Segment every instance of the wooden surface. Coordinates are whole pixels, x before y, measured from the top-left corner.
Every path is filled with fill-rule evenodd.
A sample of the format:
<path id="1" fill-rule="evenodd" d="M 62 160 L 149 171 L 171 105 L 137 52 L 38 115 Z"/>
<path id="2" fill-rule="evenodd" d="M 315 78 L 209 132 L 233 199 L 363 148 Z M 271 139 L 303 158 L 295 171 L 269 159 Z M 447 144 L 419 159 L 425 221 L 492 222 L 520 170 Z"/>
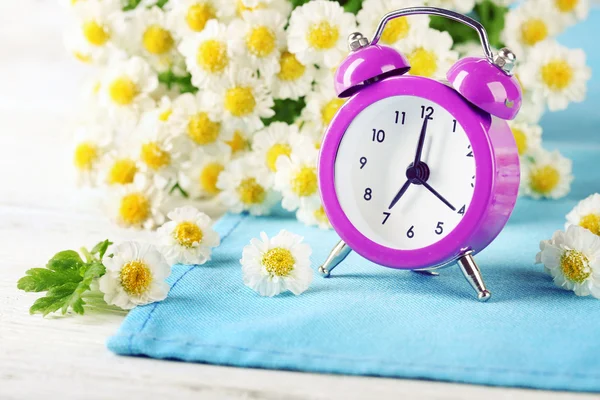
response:
<path id="1" fill-rule="evenodd" d="M 76 87 L 84 76 L 83 68 L 66 59 L 62 46 L 61 24 L 65 16 L 54 0 L 21 0 L 11 2 L 0 15 L 0 201 L 0 399 L 27 398 L 69 399 L 118 397 L 123 398 L 165 398 L 294 399 L 370 398 L 481 399 L 590 398 L 594 396 L 409 380 L 369 378 L 244 369 L 116 356 L 106 349 L 105 341 L 118 327 L 125 315 L 117 313 L 44 318 L 28 315 L 28 308 L 37 296 L 16 290 L 16 282 L 28 268 L 42 265 L 58 250 L 89 245 L 106 238 L 117 240 L 132 238 L 142 239 L 143 234 L 116 229 L 106 219 L 90 196 L 75 189 L 71 179 L 69 134 L 66 127 L 77 97 Z"/>

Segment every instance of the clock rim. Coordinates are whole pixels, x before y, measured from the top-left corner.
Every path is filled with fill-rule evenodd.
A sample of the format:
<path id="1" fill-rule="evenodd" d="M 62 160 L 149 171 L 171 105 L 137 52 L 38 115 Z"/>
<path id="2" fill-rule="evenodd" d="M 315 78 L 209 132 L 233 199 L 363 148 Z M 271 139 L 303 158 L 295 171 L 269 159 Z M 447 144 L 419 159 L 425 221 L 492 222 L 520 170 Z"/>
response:
<path id="1" fill-rule="evenodd" d="M 357 253 L 375 263 L 392 268 L 409 270 L 442 266 L 454 260 L 466 251 L 470 250 L 470 243 L 479 230 L 489 209 L 494 187 L 494 173 L 496 165 L 491 140 L 488 134 L 491 123 L 491 116 L 475 108 L 454 90 L 440 82 L 428 78 L 412 76 L 400 76 L 389 78 L 366 87 L 355 94 L 340 108 L 326 130 L 319 156 L 318 167 L 320 194 L 325 212 L 334 229 L 345 243 Z M 352 223 L 341 208 L 335 186 L 335 164 L 339 147 L 349 125 L 359 113 L 379 100 L 400 95 L 409 95 L 424 98 L 445 108 L 462 126 L 471 144 L 475 157 L 476 178 L 473 196 L 468 210 L 453 231 L 439 241 L 423 248 L 408 250 L 393 249 L 374 242 L 361 233 Z"/>

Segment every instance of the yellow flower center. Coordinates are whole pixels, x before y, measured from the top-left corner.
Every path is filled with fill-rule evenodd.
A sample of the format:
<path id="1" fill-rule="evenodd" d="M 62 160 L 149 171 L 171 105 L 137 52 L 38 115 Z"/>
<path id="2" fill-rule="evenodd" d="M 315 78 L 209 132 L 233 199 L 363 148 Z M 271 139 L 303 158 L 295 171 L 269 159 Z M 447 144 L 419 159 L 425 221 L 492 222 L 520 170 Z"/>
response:
<path id="1" fill-rule="evenodd" d="M 519 155 L 523 155 L 526 152 L 527 148 L 527 138 L 525 134 L 522 130 L 516 128 L 512 128 L 512 132 L 516 143 Z"/>
<path id="2" fill-rule="evenodd" d="M 582 283 L 590 276 L 592 272 L 590 267 L 588 258 L 582 253 L 576 250 L 566 250 L 561 257 L 560 264 L 562 270 L 566 278 L 570 281 L 576 283 Z"/>
<path id="3" fill-rule="evenodd" d="M 581 218 L 579 225 L 584 228 L 587 229 L 593 233 L 600 236 L 600 214 L 588 214 Z"/>
<path id="4" fill-rule="evenodd" d="M 144 47 L 149 53 L 157 55 L 163 54 L 171 50 L 174 44 L 174 40 L 170 32 L 158 25 L 150 25 L 146 30 L 143 35 L 143 39 L 142 40 Z"/>
<path id="5" fill-rule="evenodd" d="M 98 156 L 98 150 L 96 145 L 92 143 L 88 142 L 83 142 L 78 145 L 75 149 L 74 156 L 74 164 L 78 170 L 91 170 L 95 161 L 97 160 Z"/>
<path id="6" fill-rule="evenodd" d="M 197 64 L 210 73 L 220 73 L 229 65 L 229 58 L 227 54 L 227 45 L 219 40 L 213 39 L 202 42 L 198 49 L 196 59 Z"/>
<path id="7" fill-rule="evenodd" d="M 122 185 L 132 183 L 137 172 L 137 167 L 135 161 L 126 158 L 124 159 L 119 159 L 115 161 L 109 170 L 107 182 L 110 184 L 120 184 Z"/>
<path id="8" fill-rule="evenodd" d="M 214 195 L 218 194 L 221 191 L 216 187 L 217 183 L 220 173 L 224 170 L 224 166 L 220 163 L 216 162 L 212 162 L 207 164 L 203 169 L 200 174 L 199 179 L 200 186 L 207 192 Z"/>
<path id="9" fill-rule="evenodd" d="M 110 36 L 109 32 L 100 24 L 97 22 L 92 20 L 84 23 L 82 27 L 83 33 L 84 36 L 89 43 L 95 46 L 101 46 L 105 44 L 109 40 Z"/>
<path id="10" fill-rule="evenodd" d="M 124 264 L 120 272 L 120 279 L 121 285 L 126 293 L 130 295 L 140 296 L 141 295 L 148 291 L 153 279 L 150 269 L 142 260 L 133 260 Z"/>
<path id="11" fill-rule="evenodd" d="M 237 0 L 236 5 L 236 9 L 238 17 L 242 16 L 243 12 L 248 11 L 252 11 L 266 8 L 266 6 L 263 2 L 259 2 L 255 7 L 251 7 L 245 6 L 242 0 Z"/>
<path id="12" fill-rule="evenodd" d="M 140 156 L 141 160 L 150 168 L 155 171 L 170 164 L 171 158 L 170 154 L 166 151 L 161 148 L 156 142 L 149 142 L 143 144 L 141 149 Z"/>
<path id="13" fill-rule="evenodd" d="M 521 32 L 521 38 L 524 43 L 530 46 L 532 46 L 537 43 L 544 40 L 548 35 L 548 29 L 546 23 L 542 19 L 534 18 L 523 23 L 520 28 Z"/>
<path id="14" fill-rule="evenodd" d="M 129 78 L 124 76 L 118 78 L 111 82 L 109 86 L 109 95 L 113 102 L 119 105 L 128 105 L 132 103 L 135 97 L 138 93 L 138 89 L 135 83 Z"/>
<path id="15" fill-rule="evenodd" d="M 280 71 L 278 74 L 278 79 L 286 81 L 292 81 L 297 79 L 304 75 L 306 67 L 298 61 L 294 54 L 290 53 L 286 51 L 281 54 L 280 61 Z"/>
<path id="16" fill-rule="evenodd" d="M 310 196 L 317 192 L 318 187 L 318 183 L 316 171 L 316 168 L 304 166 L 299 170 L 293 178 L 291 184 L 292 191 L 301 197 Z"/>
<path id="17" fill-rule="evenodd" d="M 560 11 L 563 12 L 569 12 L 573 11 L 578 4 L 580 0 L 555 0 L 555 4 Z"/>
<path id="18" fill-rule="evenodd" d="M 214 9 L 211 4 L 200 2 L 202 3 L 196 3 L 189 7 L 185 18 L 186 22 L 191 30 L 198 32 L 202 31 L 209 20 L 216 18 L 216 13 Z"/>
<path id="19" fill-rule="evenodd" d="M 338 40 L 339 36 L 339 30 L 337 26 L 331 24 L 327 21 L 321 21 L 320 23 L 314 24 L 309 28 L 307 36 L 307 40 L 310 46 L 318 50 L 325 50 L 333 48 L 336 44 Z"/>
<path id="20" fill-rule="evenodd" d="M 265 26 L 257 26 L 250 31 L 246 38 L 246 45 L 250 53 L 258 57 L 265 57 L 272 53 L 276 46 L 276 37 L 272 30 Z"/>
<path id="21" fill-rule="evenodd" d="M 126 224 L 131 226 L 134 225 L 138 225 L 146 221 L 150 214 L 150 201 L 143 193 L 132 193 L 124 196 L 121 201 L 119 212 L 122 221 Z"/>
<path id="22" fill-rule="evenodd" d="M 235 87 L 227 90 L 225 96 L 225 109 L 229 111 L 233 116 L 242 117 L 253 112 L 256 105 L 256 101 L 252 89 L 249 87 Z"/>
<path id="23" fill-rule="evenodd" d="M 437 70 L 437 58 L 434 52 L 421 48 L 416 48 L 408 57 L 409 62 L 411 66 L 410 74 L 427 77 L 432 77 Z"/>
<path id="24" fill-rule="evenodd" d="M 242 180 L 240 184 L 237 189 L 238 194 L 241 202 L 247 205 L 259 204 L 263 202 L 266 196 L 266 191 L 261 185 L 257 183 L 255 178 L 247 178 Z"/>
<path id="25" fill-rule="evenodd" d="M 323 206 L 321 206 L 316 210 L 315 210 L 313 214 L 315 218 L 318 222 L 327 224 L 330 222 L 329 221 L 326 214 L 324 209 Z"/>
<path id="26" fill-rule="evenodd" d="M 90 55 L 82 54 L 84 53 L 77 51 L 75 51 L 71 54 L 79 61 L 85 63 L 89 63 L 92 61 L 92 57 Z"/>
<path id="27" fill-rule="evenodd" d="M 206 145 L 215 142 L 219 135 L 221 126 L 220 123 L 212 121 L 207 114 L 208 113 L 200 112 L 190 117 L 187 127 L 187 134 L 194 142 L 200 145 Z"/>
<path id="28" fill-rule="evenodd" d="M 181 246 L 192 247 L 196 243 L 200 243 L 203 237 L 203 233 L 199 226 L 192 222 L 186 221 L 178 224 L 174 231 L 174 237 Z"/>
<path id="29" fill-rule="evenodd" d="M 555 91 L 563 90 L 569 86 L 573 78 L 574 72 L 571 66 L 565 60 L 556 60 L 558 61 L 553 61 L 545 65 L 541 68 L 541 77 L 546 86 Z"/>
<path id="30" fill-rule="evenodd" d="M 159 120 L 163 122 L 166 122 L 170 117 L 172 113 L 173 112 L 171 108 L 168 108 L 160 113 L 158 117 Z"/>
<path id="31" fill-rule="evenodd" d="M 271 276 L 284 277 L 288 276 L 293 271 L 295 264 L 295 260 L 289 249 L 278 247 L 269 250 L 264 254 L 261 261 L 266 270 Z"/>
<path id="32" fill-rule="evenodd" d="M 236 130 L 233 135 L 233 137 L 230 141 L 226 141 L 226 144 L 230 146 L 232 153 L 233 154 L 234 154 L 247 149 L 249 145 L 248 140 L 242 135 L 240 131 Z"/>
<path id="33" fill-rule="evenodd" d="M 393 44 L 399 40 L 405 38 L 408 34 L 410 26 L 406 17 L 401 17 L 392 20 L 388 22 L 381 37 L 382 42 L 389 45 Z"/>
<path id="34" fill-rule="evenodd" d="M 266 162 L 268 167 L 271 171 L 276 172 L 276 162 L 279 157 L 283 155 L 288 157 L 291 153 L 291 148 L 288 144 L 278 143 L 270 147 L 266 154 Z"/>
<path id="35" fill-rule="evenodd" d="M 538 193 L 543 194 L 548 194 L 556 187 L 560 180 L 560 174 L 558 170 L 554 167 L 548 165 L 535 169 L 531 172 L 530 179 L 530 183 L 531 189 Z"/>
<path id="36" fill-rule="evenodd" d="M 321 117 L 322 121 L 325 126 L 329 125 L 329 124 L 339 109 L 344 103 L 345 101 L 344 99 L 334 98 L 324 105 L 321 110 Z"/>

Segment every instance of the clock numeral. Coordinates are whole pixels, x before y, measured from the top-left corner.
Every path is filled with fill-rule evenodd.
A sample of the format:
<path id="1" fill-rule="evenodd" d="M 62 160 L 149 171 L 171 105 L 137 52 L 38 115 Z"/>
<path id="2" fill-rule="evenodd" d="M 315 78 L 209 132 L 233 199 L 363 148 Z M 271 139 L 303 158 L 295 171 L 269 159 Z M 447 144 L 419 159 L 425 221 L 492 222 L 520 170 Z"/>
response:
<path id="1" fill-rule="evenodd" d="M 444 222 L 439 221 L 437 225 L 435 231 L 435 232 L 437 235 L 441 235 L 442 234 L 444 230 L 443 231 L 443 226 Z"/>
<path id="2" fill-rule="evenodd" d="M 471 180 L 472 178 L 471 187 L 474 188 L 474 184 L 475 176 L 472 176 Z"/>
<path id="3" fill-rule="evenodd" d="M 453 129 L 452 131 L 453 133 L 456 132 L 457 122 L 455 118 L 453 121 Z"/>
<path id="4" fill-rule="evenodd" d="M 384 218 L 382 222 L 382 225 L 385 225 L 386 221 L 387 221 L 391 214 L 390 212 L 383 212 Z"/>
<path id="5" fill-rule="evenodd" d="M 407 113 L 403 112 L 396 111 L 395 114 L 395 122 L 397 125 L 400 119 L 402 125 L 406 124 L 405 123 L 405 118 L 406 114 Z M 400 117 L 401 115 L 401 119 Z"/>
<path id="6" fill-rule="evenodd" d="M 429 106 L 428 107 L 422 106 L 421 107 L 421 118 L 433 119 L 432 114 L 433 116 L 434 111 L 433 107 Z"/>
<path id="7" fill-rule="evenodd" d="M 367 162 L 367 158 L 365 157 L 361 157 L 359 161 L 361 165 L 360 168 L 361 169 L 363 169 Z"/>
<path id="8" fill-rule="evenodd" d="M 463 205 L 458 212 L 459 215 L 464 215 L 466 210 L 466 205 Z"/>
<path id="9" fill-rule="evenodd" d="M 364 200 L 369 201 L 372 199 L 372 189 L 370 188 L 366 188 L 363 196 Z"/>
<path id="10" fill-rule="evenodd" d="M 473 157 L 473 152 L 472 150 L 465 156 L 469 157 Z M 468 149 L 471 149 L 471 145 L 470 146 L 469 144 Z"/>
<path id="11" fill-rule="evenodd" d="M 407 232 L 407 234 L 406 234 L 408 238 L 413 238 L 415 235 L 415 233 L 413 229 L 414 229 L 414 225 L 412 226 L 411 226 Z"/>
<path id="12" fill-rule="evenodd" d="M 383 130 L 379 130 L 373 129 L 372 141 L 374 142 L 377 141 L 377 142 L 382 143 L 385 139 L 385 133 Z"/>

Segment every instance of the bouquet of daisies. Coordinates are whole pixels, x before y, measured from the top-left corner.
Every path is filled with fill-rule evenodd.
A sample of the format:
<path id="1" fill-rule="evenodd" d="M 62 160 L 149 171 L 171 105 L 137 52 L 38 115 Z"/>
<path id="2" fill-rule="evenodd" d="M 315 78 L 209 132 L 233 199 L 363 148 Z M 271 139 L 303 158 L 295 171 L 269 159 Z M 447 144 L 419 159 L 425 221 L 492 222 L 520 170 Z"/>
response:
<path id="1" fill-rule="evenodd" d="M 329 224 L 319 200 L 316 163 L 323 132 L 345 100 L 335 97 L 332 74 L 347 53 L 347 36 L 357 30 L 370 37 L 383 14 L 399 8 L 422 5 L 420 0 L 351 0 L 347 1 L 299 0 L 68 0 L 65 6 L 70 16 L 64 42 L 74 58 L 93 67 L 99 75 L 85 87 L 84 113 L 78 119 L 73 159 L 81 184 L 100 187 L 107 197 L 110 212 L 115 221 L 126 227 L 153 228 L 163 223 L 165 213 L 176 203 L 213 199 L 235 213 L 268 214 L 278 202 L 305 224 L 328 228 Z M 521 60 L 518 72 L 525 98 L 521 114 L 511 125 L 523 163 L 523 195 L 557 198 L 567 194 L 572 179 L 570 161 L 555 152 L 542 150 L 539 120 L 546 109 L 555 112 L 584 99 L 590 74 L 583 51 L 564 48 L 553 37 L 586 17 L 589 7 L 588 0 L 526 0 L 509 9 L 511 0 L 426 0 L 427 5 L 445 7 L 473 15 L 486 26 L 494 47 L 509 46 Z M 389 22 L 380 41 L 405 53 L 412 67 L 411 74 L 441 79 L 459 56 L 482 53 L 475 34 L 466 27 L 434 17 L 412 15 Z"/>

